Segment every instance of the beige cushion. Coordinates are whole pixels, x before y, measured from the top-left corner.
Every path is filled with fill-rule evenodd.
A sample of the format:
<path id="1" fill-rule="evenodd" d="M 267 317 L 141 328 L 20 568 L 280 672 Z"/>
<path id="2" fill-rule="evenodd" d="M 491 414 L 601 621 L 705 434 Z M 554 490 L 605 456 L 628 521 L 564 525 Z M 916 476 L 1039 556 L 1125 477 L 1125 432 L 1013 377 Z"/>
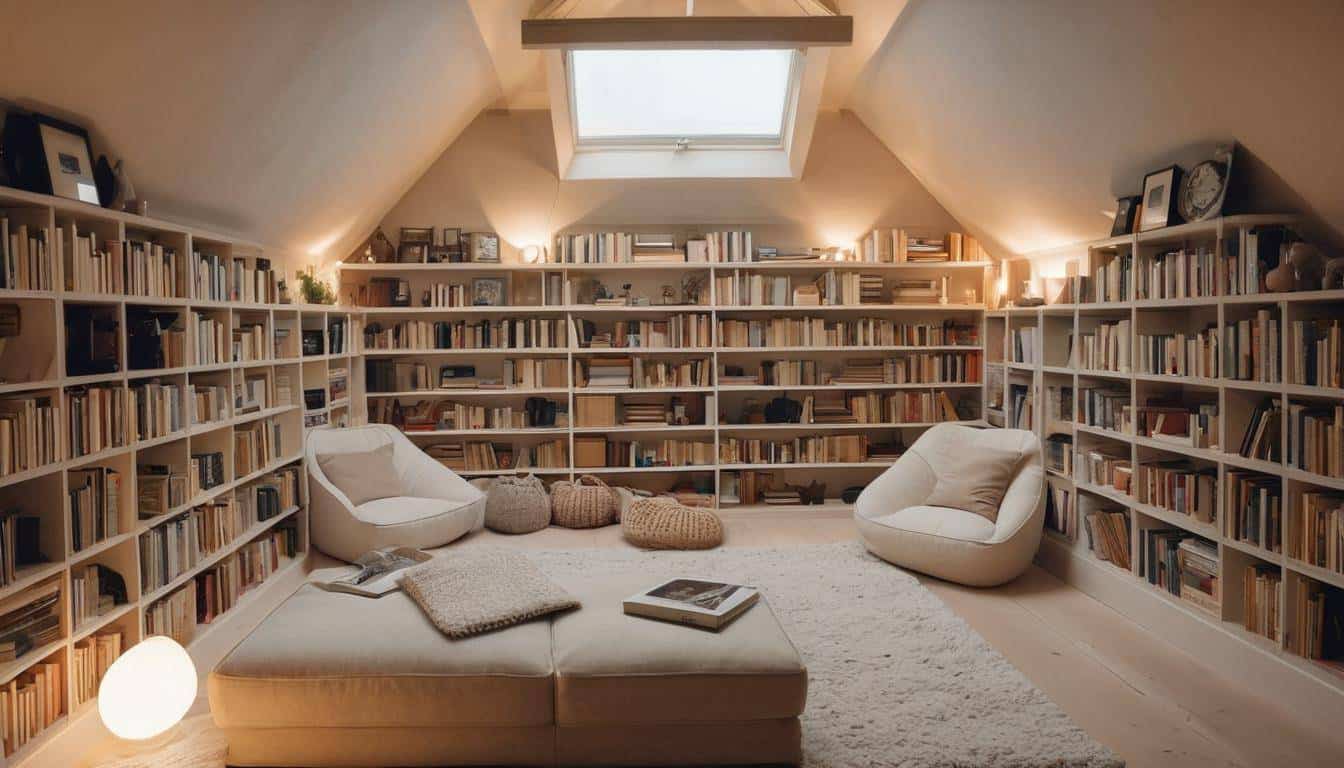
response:
<path id="1" fill-rule="evenodd" d="M 557 580 L 584 604 L 581 610 L 557 617 L 553 622 L 553 652 L 557 675 L 556 721 L 561 727 L 626 723 L 690 723 L 768 720 L 796 717 L 804 710 L 807 686 L 806 668 L 763 597 L 759 603 L 718 633 L 625 615 L 620 602 L 626 597 L 678 574 L 645 572 L 618 578 Z"/>
<path id="2" fill-rule="evenodd" d="M 389 443 L 367 451 L 358 451 L 318 454 L 318 461 L 325 476 L 356 506 L 372 500 L 401 495 L 402 489 L 393 461 L 393 446 Z"/>
<path id="3" fill-rule="evenodd" d="M 355 509 L 356 517 L 364 523 L 374 526 L 397 526 L 410 524 L 451 513 L 455 509 L 459 508 L 463 504 L 446 500 L 397 495 L 371 500 L 358 505 Z"/>
<path id="4" fill-rule="evenodd" d="M 448 641 L 405 594 L 396 591 L 378 599 L 329 592 L 306 584 L 272 613 L 224 659 L 208 679 L 211 710 L 219 727 L 402 728 L 475 725 L 529 726 L 554 723 L 550 626 L 544 621 L 531 622 L 475 638 Z"/>
<path id="5" fill-rule="evenodd" d="M 991 445 L 961 446 L 951 443 L 939 443 L 936 449 L 922 453 L 937 477 L 937 482 L 925 501 L 928 505 L 961 509 L 983 517 L 992 523 L 996 520 L 1001 501 L 1022 455 L 1020 451 L 1006 449 Z"/>
<path id="6" fill-rule="evenodd" d="M 963 510 L 926 505 L 916 505 L 873 519 L 874 523 L 911 532 L 959 540 L 981 542 L 988 541 L 995 533 L 995 524 L 981 516 Z"/>
<path id="7" fill-rule="evenodd" d="M 410 569 L 400 578 L 399 583 L 445 635 L 457 639 L 486 633 L 553 613 L 579 607 L 579 602 L 548 578 L 522 553 L 497 547 L 452 552 Z"/>

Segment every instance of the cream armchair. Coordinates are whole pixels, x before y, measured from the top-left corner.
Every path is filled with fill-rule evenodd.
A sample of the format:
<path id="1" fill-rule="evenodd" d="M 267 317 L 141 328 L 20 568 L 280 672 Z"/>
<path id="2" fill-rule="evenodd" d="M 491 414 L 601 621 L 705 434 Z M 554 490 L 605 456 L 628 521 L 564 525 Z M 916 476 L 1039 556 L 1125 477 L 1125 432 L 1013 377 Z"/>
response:
<path id="1" fill-rule="evenodd" d="M 424 452 L 397 429 L 387 424 L 338 429 L 317 429 L 309 433 L 306 446 L 310 508 L 310 531 L 313 545 L 321 551 L 349 562 L 372 549 L 393 546 L 428 548 L 444 545 L 484 525 L 485 496 L 476 488 Z M 336 454 L 366 452 L 391 444 L 396 482 L 386 484 L 400 490 L 400 495 L 371 499 L 357 505 L 324 474 L 319 457 Z"/>
<path id="2" fill-rule="evenodd" d="M 926 431 L 894 465 L 863 490 L 855 504 L 854 515 L 860 537 L 870 552 L 896 565 L 971 586 L 995 586 L 1014 579 L 1025 570 L 1039 547 L 1044 517 L 1043 474 L 1039 442 L 1034 434 L 1025 430 L 977 429 L 961 425 L 939 424 Z M 937 457 L 975 451 L 982 446 L 1017 452 L 1020 457 L 999 508 L 996 522 L 965 510 L 925 504 L 947 463 Z"/>

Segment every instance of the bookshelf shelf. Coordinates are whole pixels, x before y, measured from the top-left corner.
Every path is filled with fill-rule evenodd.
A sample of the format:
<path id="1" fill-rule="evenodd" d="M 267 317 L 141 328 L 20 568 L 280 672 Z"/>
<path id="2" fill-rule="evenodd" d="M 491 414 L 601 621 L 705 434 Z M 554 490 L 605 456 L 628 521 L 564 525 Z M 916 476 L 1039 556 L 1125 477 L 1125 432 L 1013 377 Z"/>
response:
<path id="1" fill-rule="evenodd" d="M 1247 569 L 1258 568 L 1278 578 L 1280 626 L 1289 630 L 1294 620 L 1292 600 L 1304 590 L 1293 579 L 1344 589 L 1344 576 L 1292 558 L 1287 552 L 1305 492 L 1344 491 L 1344 479 L 1305 472 L 1282 458 L 1250 458 L 1240 455 L 1243 436 L 1263 403 L 1276 403 L 1286 416 L 1264 432 L 1261 456 L 1286 457 L 1290 445 L 1287 410 L 1293 404 L 1332 409 L 1344 401 L 1344 389 L 1299 384 L 1292 321 L 1344 319 L 1344 290 L 1222 295 L 1231 262 L 1245 246 L 1248 228 L 1292 224 L 1291 216 L 1230 217 L 1079 245 L 1086 255 L 1077 272 L 1089 276 L 1118 257 L 1132 256 L 1135 274 L 1158 254 L 1196 247 L 1213 254 L 1217 272 L 1213 294 L 1179 299 L 1149 299 L 1131 285 L 1120 301 L 1069 303 L 986 312 L 987 323 L 1003 335 L 989 334 L 987 358 L 1012 360 L 1012 330 L 1035 326 L 1045 362 L 1005 363 L 986 387 L 986 396 L 1011 405 L 1011 387 L 1024 387 L 1037 404 L 1028 426 L 1043 439 L 1061 433 L 1072 438 L 1074 476 L 1047 469 L 1048 484 L 1068 492 L 1077 538 L 1048 533 L 1040 558 L 1067 577 L 1070 566 L 1060 554 L 1097 567 L 1101 573 L 1140 586 L 1141 595 L 1156 595 L 1162 609 L 1143 608 L 1144 601 L 1119 597 L 1118 587 L 1082 576 L 1076 584 L 1098 584 L 1096 594 L 1114 595 L 1125 610 L 1142 611 L 1147 621 L 1177 620 L 1170 607 L 1344 693 L 1344 678 L 1331 666 L 1295 655 L 1284 637 L 1271 640 L 1244 629 Z M 1258 317 L 1277 320 L 1277 355 L 1263 381 L 1234 379 L 1218 360 L 1209 376 L 1142 373 L 1140 337 L 1187 334 L 1187 341 L 1205 328 L 1225 329 Z M 1147 583 L 1141 545 L 1149 531 L 1193 535 L 1215 553 L 1222 602 L 1216 612 Z M 1098 389 L 1114 395 L 1131 410 L 1130 425 L 1121 431 L 1076 422 L 1073 428 L 1048 408 L 1050 391 L 1068 388 L 1070 408 L 1082 408 L 1081 389 Z M 1208 523 L 1150 502 L 1153 486 L 1146 486 L 1160 471 L 1210 479 L 1214 522 Z M 1084 368 L 1072 354 L 1073 340 L 1094 332 L 1099 324 L 1129 320 L 1128 336 L 1121 336 L 1131 372 Z M 1128 522 L 1132 569 L 1117 568 L 1092 552 L 1081 517 L 1095 511 L 1121 511 Z M 1147 427 L 1132 427 L 1145 409 L 1175 408 L 1189 413 L 1190 422 L 1209 415 L 1198 406 L 1213 406 L 1208 435 L 1211 447 L 1146 436 Z M 1131 497 L 1108 485 L 1086 482 L 1082 457 L 1092 451 L 1127 462 L 1132 471 Z M 1247 484 L 1263 484 L 1276 499 L 1274 524 L 1267 508 L 1248 535 L 1245 513 L 1228 495 Z M 1220 332 L 1219 352 L 1227 346 Z M 1052 359 L 1051 350 L 1068 351 Z"/>

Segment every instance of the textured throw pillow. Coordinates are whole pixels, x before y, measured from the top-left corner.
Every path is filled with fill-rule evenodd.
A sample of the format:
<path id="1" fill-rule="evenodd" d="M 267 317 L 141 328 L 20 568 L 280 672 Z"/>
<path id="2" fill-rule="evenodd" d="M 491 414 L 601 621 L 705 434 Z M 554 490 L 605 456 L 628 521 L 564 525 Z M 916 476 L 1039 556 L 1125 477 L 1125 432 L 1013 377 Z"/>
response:
<path id="1" fill-rule="evenodd" d="M 372 500 L 402 495 L 400 484 L 393 461 L 393 447 L 390 443 L 369 451 L 348 452 L 318 455 L 318 463 L 325 477 L 348 497 L 353 505 L 357 506 Z"/>
<path id="2" fill-rule="evenodd" d="M 407 571 L 398 582 L 404 590 L 421 608 L 438 629 L 450 638 L 460 639 L 514 625 L 554 613 L 579 607 L 579 601 L 549 578 L 520 552 L 495 548 L 484 549 L 454 550 L 451 556 L 439 557 Z"/>
<path id="3" fill-rule="evenodd" d="M 964 510 L 984 517 L 996 523 L 999 507 L 1021 456 L 1019 451 L 981 445 L 971 445 L 958 450 L 941 452 L 938 457 L 928 457 L 938 478 L 936 485 L 924 504 Z"/>

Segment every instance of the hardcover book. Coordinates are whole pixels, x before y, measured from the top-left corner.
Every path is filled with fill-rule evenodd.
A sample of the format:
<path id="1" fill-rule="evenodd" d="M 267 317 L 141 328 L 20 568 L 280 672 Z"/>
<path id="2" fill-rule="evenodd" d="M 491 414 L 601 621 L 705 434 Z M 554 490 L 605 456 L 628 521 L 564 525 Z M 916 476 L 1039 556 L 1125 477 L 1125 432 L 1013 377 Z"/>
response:
<path id="1" fill-rule="evenodd" d="M 716 631 L 729 624 L 758 601 L 760 592 L 753 587 L 696 579 L 676 578 L 632 596 L 622 602 L 625 614 L 707 628 Z"/>

